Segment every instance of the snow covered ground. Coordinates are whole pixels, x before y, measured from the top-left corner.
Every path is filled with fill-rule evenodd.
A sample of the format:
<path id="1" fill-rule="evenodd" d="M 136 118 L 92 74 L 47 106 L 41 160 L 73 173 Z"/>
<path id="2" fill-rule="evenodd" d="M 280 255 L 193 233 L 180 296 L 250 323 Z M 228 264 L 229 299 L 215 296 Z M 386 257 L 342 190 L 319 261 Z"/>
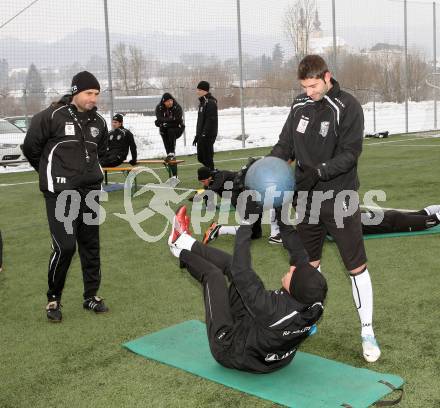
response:
<path id="1" fill-rule="evenodd" d="M 246 148 L 270 146 L 276 143 L 278 136 L 289 113 L 289 107 L 264 107 L 262 108 L 245 108 L 245 117 Z M 155 117 L 151 116 L 131 115 L 126 115 L 124 125 L 134 133 L 138 148 L 138 158 L 150 158 L 163 157 L 165 153 L 158 129 L 154 124 Z M 219 110 L 219 133 L 215 145 L 215 151 L 242 149 L 241 132 L 241 117 L 239 108 Z M 387 103 L 376 103 L 376 131 L 388 130 L 391 134 L 405 132 L 405 104 Z M 409 132 L 434 129 L 434 106 L 433 101 L 409 102 Z M 196 148 L 192 146 L 197 120 L 197 111 L 185 112 L 186 134 L 177 141 L 176 154 L 183 155 L 196 153 Z M 365 118 L 365 133 L 373 132 L 373 104 L 369 103 L 363 106 Z M 29 165 L 25 164 L 15 167 L 0 168 L 0 172 L 26 171 L 31 169 Z M 105 115 L 106 120 L 110 123 L 110 117 Z M 183 144 L 186 136 L 186 146 Z"/>

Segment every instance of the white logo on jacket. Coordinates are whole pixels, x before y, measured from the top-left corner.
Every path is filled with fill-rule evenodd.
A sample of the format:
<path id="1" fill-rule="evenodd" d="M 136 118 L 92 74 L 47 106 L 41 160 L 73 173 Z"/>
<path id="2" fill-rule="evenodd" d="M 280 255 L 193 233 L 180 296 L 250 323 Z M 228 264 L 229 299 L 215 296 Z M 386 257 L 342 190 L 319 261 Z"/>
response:
<path id="1" fill-rule="evenodd" d="M 302 133 L 304 134 L 307 127 L 309 123 L 309 118 L 305 116 L 302 116 L 300 121 L 299 122 L 296 130 L 298 131 L 296 132 Z"/>
<path id="2" fill-rule="evenodd" d="M 96 138 L 99 134 L 99 129 L 95 127 L 90 127 L 90 133 L 92 137 Z"/>
<path id="3" fill-rule="evenodd" d="M 70 123 L 66 122 L 65 125 L 65 135 L 68 136 L 74 136 L 75 134 L 75 127 L 73 123 Z"/>
<path id="4" fill-rule="evenodd" d="M 323 121 L 325 122 L 321 122 L 320 130 L 319 134 L 323 137 L 326 137 L 328 133 L 330 122 L 328 121 Z"/>
<path id="5" fill-rule="evenodd" d="M 266 362 L 277 361 L 284 359 L 288 357 L 296 351 L 296 348 L 295 348 L 291 350 L 282 355 L 281 356 L 275 353 L 269 353 L 265 358 L 265 360 Z"/>

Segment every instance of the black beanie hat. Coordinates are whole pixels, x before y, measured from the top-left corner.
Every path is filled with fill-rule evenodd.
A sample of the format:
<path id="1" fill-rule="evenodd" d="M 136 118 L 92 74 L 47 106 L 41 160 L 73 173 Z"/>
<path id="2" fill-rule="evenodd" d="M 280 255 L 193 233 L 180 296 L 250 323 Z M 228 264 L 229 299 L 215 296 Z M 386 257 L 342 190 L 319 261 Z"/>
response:
<path id="1" fill-rule="evenodd" d="M 198 85 L 197 84 L 197 89 L 203 90 L 207 92 L 209 92 L 210 84 L 206 81 L 200 81 Z"/>
<path id="2" fill-rule="evenodd" d="M 289 289 L 291 296 L 301 303 L 308 305 L 317 302 L 323 302 L 327 293 L 327 285 L 326 280 L 322 274 L 314 267 L 307 263 L 302 265 L 297 266 L 292 276 Z"/>
<path id="3" fill-rule="evenodd" d="M 117 121 L 121 123 L 123 123 L 123 115 L 118 113 L 116 114 L 112 117 L 112 120 Z"/>
<path id="4" fill-rule="evenodd" d="M 166 92 L 166 93 L 163 94 L 162 99 L 162 103 L 168 100 L 173 99 L 174 99 L 172 95 L 171 94 Z"/>
<path id="5" fill-rule="evenodd" d="M 198 180 L 205 180 L 209 178 L 212 174 L 212 170 L 206 167 L 200 167 L 197 172 L 198 172 Z"/>
<path id="6" fill-rule="evenodd" d="M 75 95 L 81 92 L 86 90 L 93 89 L 100 91 L 100 85 L 97 79 L 94 75 L 87 71 L 83 71 L 78 73 L 72 78 L 71 89 L 72 95 Z"/>

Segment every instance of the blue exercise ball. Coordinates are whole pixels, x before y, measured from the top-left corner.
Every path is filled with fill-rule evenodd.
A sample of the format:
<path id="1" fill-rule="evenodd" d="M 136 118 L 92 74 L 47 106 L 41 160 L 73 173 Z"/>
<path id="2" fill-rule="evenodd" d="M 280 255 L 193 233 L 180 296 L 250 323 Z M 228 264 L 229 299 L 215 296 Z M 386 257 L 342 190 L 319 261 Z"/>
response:
<path id="1" fill-rule="evenodd" d="M 264 208 L 278 207 L 282 206 L 284 197 L 288 200 L 292 198 L 295 187 L 295 181 L 293 169 L 286 161 L 275 157 L 268 156 L 256 161 L 248 170 L 245 177 L 245 185 L 247 190 L 255 190 L 261 195 L 261 199 L 256 201 L 265 206 Z"/>

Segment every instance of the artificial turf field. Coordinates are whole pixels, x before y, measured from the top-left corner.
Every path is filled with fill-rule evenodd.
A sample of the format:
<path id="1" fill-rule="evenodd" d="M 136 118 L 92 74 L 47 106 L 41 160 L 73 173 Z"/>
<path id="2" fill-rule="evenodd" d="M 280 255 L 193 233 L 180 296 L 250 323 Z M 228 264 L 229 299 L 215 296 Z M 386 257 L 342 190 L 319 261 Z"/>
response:
<path id="1" fill-rule="evenodd" d="M 100 292 L 111 310 L 107 315 L 95 315 L 82 309 L 82 282 L 78 255 L 72 263 L 63 296 L 63 323 L 51 324 L 46 321 L 45 310 L 47 283 L 47 265 L 51 249 L 43 199 L 36 183 L 36 172 L 0 174 L 0 226 L 4 242 L 4 269 L 0 276 L 0 407 L 249 407 L 269 407 L 273 404 L 205 380 L 179 370 L 144 359 L 121 348 L 122 343 L 189 319 L 204 319 L 201 287 L 187 273 L 180 269 L 166 246 L 167 233 L 160 241 L 149 243 L 137 237 L 128 222 L 112 214 L 125 212 L 122 191 L 109 193 L 107 202 L 102 203 L 107 215 L 101 229 L 102 284 Z M 399 375 L 407 381 L 401 407 L 440 407 L 440 359 L 437 352 L 440 342 L 439 307 L 440 291 L 439 234 L 413 237 L 371 240 L 365 241 L 373 285 L 375 305 L 374 314 L 375 331 L 383 354 L 378 363 L 368 364 L 362 359 L 358 316 L 352 301 L 351 286 L 334 244 L 325 243 L 322 265 L 329 287 L 326 309 L 316 334 L 302 345 L 301 350 L 351 365 Z M 414 134 L 365 141 L 359 167 L 362 197 L 367 190 L 384 190 L 388 201 L 379 204 L 388 208 L 420 209 L 429 204 L 440 204 L 440 139 Z M 269 288 L 280 288 L 280 280 L 288 267 L 288 257 L 281 246 L 271 245 L 264 238 L 253 242 L 253 266 Z M 216 153 L 217 168 L 235 170 L 245 163 L 248 156 L 266 154 L 270 148 Z M 195 178 L 196 158 L 191 155 L 179 169 L 180 188 L 198 188 Z M 143 230 L 151 235 L 160 233 L 166 224 L 164 216 L 157 214 L 141 223 Z M 147 192 L 133 199 L 133 207 L 137 213 L 147 206 L 153 194 Z M 226 235 L 212 244 L 230 252 L 234 238 Z M 153 182 L 152 177 L 141 174 L 140 181 Z M 158 174 L 165 180 L 165 170 L 157 169 Z M 123 178 L 118 175 L 112 175 L 111 182 Z M 266 224 L 264 231 L 267 238 L 270 228 Z"/>

